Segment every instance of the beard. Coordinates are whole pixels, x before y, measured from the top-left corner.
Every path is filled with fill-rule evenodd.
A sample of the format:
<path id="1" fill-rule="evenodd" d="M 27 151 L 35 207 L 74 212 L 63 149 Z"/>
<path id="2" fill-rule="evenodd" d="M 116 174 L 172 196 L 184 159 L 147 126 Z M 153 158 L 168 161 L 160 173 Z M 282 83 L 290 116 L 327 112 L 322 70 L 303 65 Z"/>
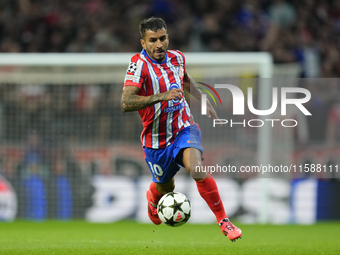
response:
<path id="1" fill-rule="evenodd" d="M 159 62 L 161 62 L 165 59 L 166 55 L 166 50 L 163 49 L 159 50 L 155 50 L 152 52 L 148 49 L 147 48 L 147 52 L 149 56 L 150 57 L 155 60 Z"/>

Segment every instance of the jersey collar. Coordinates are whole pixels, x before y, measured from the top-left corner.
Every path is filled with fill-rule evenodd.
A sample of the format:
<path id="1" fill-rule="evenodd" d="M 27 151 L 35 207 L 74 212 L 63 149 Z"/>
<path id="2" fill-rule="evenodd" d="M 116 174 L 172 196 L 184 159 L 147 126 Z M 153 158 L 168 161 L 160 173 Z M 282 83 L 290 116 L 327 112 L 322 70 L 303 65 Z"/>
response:
<path id="1" fill-rule="evenodd" d="M 149 60 L 155 64 L 162 64 L 166 63 L 168 59 L 167 53 L 166 51 L 166 56 L 164 60 L 162 62 L 158 62 L 150 58 L 145 50 L 144 49 L 141 51 L 141 55 L 142 54 L 148 58 Z"/>

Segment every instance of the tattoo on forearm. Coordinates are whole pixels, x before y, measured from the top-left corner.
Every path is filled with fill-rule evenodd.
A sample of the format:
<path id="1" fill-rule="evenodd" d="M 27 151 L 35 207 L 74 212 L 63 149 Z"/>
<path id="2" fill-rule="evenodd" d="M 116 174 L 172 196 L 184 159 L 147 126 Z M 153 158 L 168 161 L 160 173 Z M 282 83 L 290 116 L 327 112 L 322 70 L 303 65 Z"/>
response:
<path id="1" fill-rule="evenodd" d="M 143 109 L 153 105 L 158 102 L 161 101 L 161 97 L 158 93 L 158 95 L 154 95 L 146 97 L 144 96 L 132 95 L 127 98 L 124 101 L 124 102 L 125 108 L 124 106 L 125 111 L 134 111 Z"/>
<path id="2" fill-rule="evenodd" d="M 165 95 L 163 94 L 158 94 L 149 96 L 145 96 L 137 95 L 137 94 L 139 90 L 137 87 L 132 86 L 128 86 L 124 88 L 121 99 L 121 108 L 123 112 L 136 111 L 143 109 L 144 109 L 157 103 L 163 100 L 163 99 Z"/>

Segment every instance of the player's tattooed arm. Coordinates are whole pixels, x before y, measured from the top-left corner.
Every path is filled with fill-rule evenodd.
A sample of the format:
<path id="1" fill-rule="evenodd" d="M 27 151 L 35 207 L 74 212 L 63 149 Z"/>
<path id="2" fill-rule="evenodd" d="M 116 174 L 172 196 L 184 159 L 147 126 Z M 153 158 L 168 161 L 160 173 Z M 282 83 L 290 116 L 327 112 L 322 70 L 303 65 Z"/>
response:
<path id="1" fill-rule="evenodd" d="M 183 88 L 191 95 L 200 100 L 201 98 L 202 93 L 200 89 L 198 87 L 196 83 L 192 77 L 186 72 L 185 72 L 183 80 Z M 215 119 L 219 119 L 215 110 L 211 104 L 209 100 L 207 100 L 207 115 L 210 119 L 212 117 Z"/>
<path id="2" fill-rule="evenodd" d="M 148 107 L 156 103 L 161 101 L 160 96 L 158 95 L 148 96 L 148 97 L 136 95 L 139 91 L 139 88 L 134 86 L 125 86 L 123 89 L 121 100 L 121 108 L 123 112 L 135 111 L 143 109 Z"/>
<path id="3" fill-rule="evenodd" d="M 188 92 L 191 95 L 198 99 L 201 99 L 202 92 L 199 90 L 197 85 L 193 78 L 186 72 L 185 72 L 183 80 L 183 86 L 184 90 Z"/>
<path id="4" fill-rule="evenodd" d="M 173 89 L 169 91 L 149 96 L 145 96 L 137 95 L 138 91 L 139 93 L 139 88 L 134 86 L 125 86 L 123 89 L 121 100 L 121 108 L 123 112 L 136 111 L 146 108 L 162 101 L 177 100 L 175 99 L 181 98 L 184 93 L 182 89 Z"/>

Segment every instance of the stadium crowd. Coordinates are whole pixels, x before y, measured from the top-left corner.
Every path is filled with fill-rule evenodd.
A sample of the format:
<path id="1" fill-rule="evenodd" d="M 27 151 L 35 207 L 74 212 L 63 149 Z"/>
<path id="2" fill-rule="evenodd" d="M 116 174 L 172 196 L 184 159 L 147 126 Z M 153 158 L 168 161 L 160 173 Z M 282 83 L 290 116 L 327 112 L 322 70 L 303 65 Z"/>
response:
<path id="1" fill-rule="evenodd" d="M 16 0 L 3 0 L 0 4 L 0 52 L 140 52 L 139 36 L 137 30 L 138 24 L 141 19 L 149 15 L 161 16 L 167 22 L 172 48 L 179 49 L 185 52 L 190 51 L 268 51 L 272 53 L 276 63 L 300 62 L 304 71 L 302 75 L 308 77 L 337 77 L 340 72 L 339 54 L 340 50 L 339 36 L 340 30 L 340 2 L 336 0 L 319 1 L 313 0 L 277 0 L 273 1 L 265 0 L 190 0 L 186 1 L 172 0 L 128 0 L 124 1 L 114 0 Z"/>
<path id="2" fill-rule="evenodd" d="M 81 145 L 104 145 L 118 140 L 123 141 L 133 141 L 138 142 L 140 132 L 138 124 L 131 124 L 138 120 L 138 113 L 122 118 L 123 114 L 120 109 L 120 100 L 116 98 L 120 96 L 121 86 L 112 86 L 111 84 L 101 85 L 64 85 L 60 86 L 24 84 L 26 85 L 2 84 L 0 87 L 0 119 L 2 119 L 0 126 L 0 139 L 4 142 L 11 144 L 22 144 L 30 134 L 35 133 L 39 135 L 45 143 L 54 146 L 61 146 L 71 142 Z"/>

